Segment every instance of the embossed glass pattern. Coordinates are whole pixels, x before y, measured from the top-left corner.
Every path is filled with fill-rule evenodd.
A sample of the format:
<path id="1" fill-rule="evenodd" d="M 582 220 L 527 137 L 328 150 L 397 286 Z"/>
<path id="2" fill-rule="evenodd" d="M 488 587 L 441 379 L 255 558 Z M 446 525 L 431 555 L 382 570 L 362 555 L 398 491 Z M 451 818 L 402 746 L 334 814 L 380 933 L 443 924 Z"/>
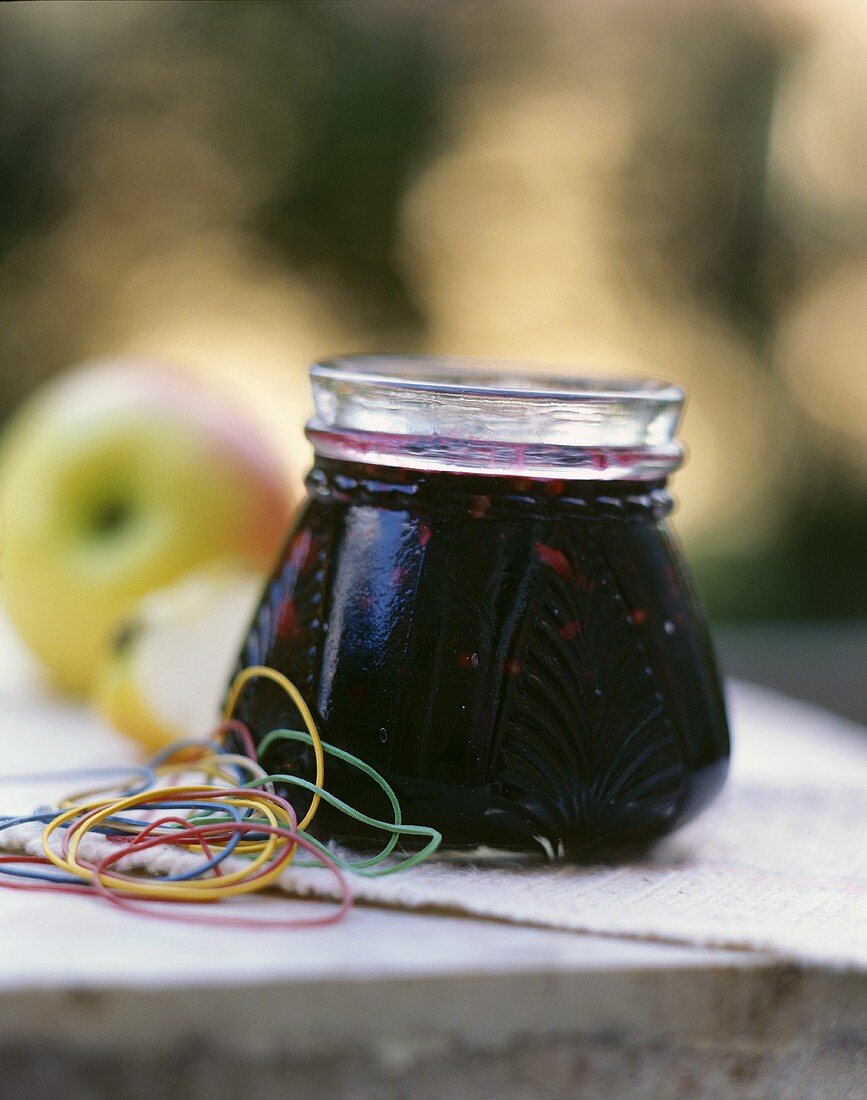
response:
<path id="1" fill-rule="evenodd" d="M 724 780 L 729 748 L 725 712 L 708 635 L 678 548 L 664 521 L 671 507 L 664 477 L 680 457 L 673 435 L 683 395 L 658 383 L 567 381 L 446 364 L 377 358 L 313 367 L 317 412 L 310 431 L 317 453 L 306 499 L 268 584 L 240 656 L 241 664 L 268 662 L 290 675 L 318 715 L 325 738 L 363 757 L 385 774 L 398 793 L 406 819 L 439 827 L 449 848 L 491 855 L 523 853 L 578 859 L 631 850 L 660 835 L 707 803 Z M 258 737 L 276 725 L 298 724 L 280 693 L 264 681 L 244 695 L 239 715 Z M 388 812 L 378 791 L 332 765 L 328 785 L 375 817 Z M 326 812 L 317 818 L 322 834 L 364 845 L 364 835 L 346 836 L 341 819 Z M 483 421 L 491 448 L 481 469 L 466 461 L 467 443 L 478 443 Z M 310 766 L 302 756 L 267 760 L 271 768 Z M 555 417 L 532 415 L 536 399 Z M 357 451 L 361 432 L 368 450 Z"/>

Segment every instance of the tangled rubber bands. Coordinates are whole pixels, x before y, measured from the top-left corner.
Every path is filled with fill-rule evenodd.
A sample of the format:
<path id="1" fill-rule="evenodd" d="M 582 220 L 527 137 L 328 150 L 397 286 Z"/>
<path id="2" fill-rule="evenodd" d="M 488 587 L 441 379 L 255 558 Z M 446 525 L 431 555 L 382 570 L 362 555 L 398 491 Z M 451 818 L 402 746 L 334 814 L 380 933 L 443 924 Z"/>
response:
<path id="1" fill-rule="evenodd" d="M 107 780 L 104 785 L 71 794 L 51 809 L 20 817 L 0 817 L 0 833 L 17 825 L 41 823 L 41 855 L 0 855 L 0 885 L 15 889 L 48 890 L 96 896 L 123 910 L 177 921 L 260 928 L 313 927 L 334 923 L 344 917 L 353 902 L 347 874 L 378 876 L 406 870 L 434 854 L 442 836 L 432 827 L 403 824 L 399 802 L 392 788 L 376 770 L 352 754 L 322 741 L 311 713 L 295 685 L 278 671 L 262 665 L 243 669 L 230 686 L 221 726 L 206 740 L 179 742 L 157 755 L 144 768 L 89 770 L 88 777 Z M 240 915 L 210 916 L 197 909 L 161 903 L 212 903 L 258 892 L 273 884 L 289 865 L 324 867 L 336 881 L 339 902 L 323 915 L 279 919 Z M 301 716 L 306 730 L 274 729 L 256 747 L 248 728 L 231 716 L 242 690 L 255 678 L 269 678 L 285 690 Z M 387 837 L 380 851 L 369 857 L 352 859 L 330 849 L 307 831 L 322 802 Z M 336 797 L 324 786 L 327 755 L 361 772 L 380 788 L 390 804 L 392 821 L 370 817 Z M 266 774 L 258 759 L 281 741 L 311 748 L 315 764 L 313 781 L 291 773 Z M 309 797 L 309 805 L 300 821 L 291 800 L 276 793 L 278 789 L 297 788 Z M 80 772 L 57 775 L 0 777 L 0 782 L 59 780 Z M 396 859 L 394 854 L 403 837 L 420 846 Z M 232 752 L 225 743 L 231 733 L 240 741 L 246 755 Z M 104 839 L 96 856 L 87 842 L 94 834 Z M 161 848 L 163 859 L 144 856 Z"/>

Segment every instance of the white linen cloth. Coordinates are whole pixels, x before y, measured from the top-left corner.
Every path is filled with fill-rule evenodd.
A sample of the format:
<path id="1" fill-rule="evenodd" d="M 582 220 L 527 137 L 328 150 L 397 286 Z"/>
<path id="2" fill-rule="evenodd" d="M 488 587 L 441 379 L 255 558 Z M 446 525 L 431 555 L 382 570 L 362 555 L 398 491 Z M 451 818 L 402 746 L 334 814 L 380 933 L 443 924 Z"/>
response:
<path id="1" fill-rule="evenodd" d="M 728 688 L 734 741 L 732 772 L 724 793 L 706 814 L 658 846 L 649 858 L 613 867 L 531 866 L 498 868 L 434 861 L 399 875 L 377 879 L 352 878 L 354 897 L 369 904 L 455 913 L 604 935 L 775 952 L 798 961 L 867 968 L 867 732 L 835 716 L 742 682 Z M 116 765 L 137 760 L 136 748 L 111 732 L 86 711 L 47 696 L 11 641 L 0 637 L 0 775 L 51 768 Z M 334 881 L 323 871 L 299 868 L 286 870 L 279 885 L 289 894 L 332 898 Z M 61 791 L 0 784 L 0 813 L 26 813 Z M 0 845 L 11 850 L 39 851 L 39 826 L 18 826 L 0 834 Z M 183 866 L 188 854 L 157 849 L 137 857 L 139 865 L 164 871 Z M 82 849 L 85 855 L 103 850 L 106 842 L 93 836 Z"/>

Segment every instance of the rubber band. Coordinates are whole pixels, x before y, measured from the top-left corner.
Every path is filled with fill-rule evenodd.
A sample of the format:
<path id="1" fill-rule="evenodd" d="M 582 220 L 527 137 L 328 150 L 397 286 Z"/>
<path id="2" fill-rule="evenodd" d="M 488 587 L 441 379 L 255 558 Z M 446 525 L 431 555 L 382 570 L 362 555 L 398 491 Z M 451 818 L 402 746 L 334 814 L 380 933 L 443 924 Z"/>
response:
<path id="1" fill-rule="evenodd" d="M 79 885 L 79 880 L 73 876 L 54 873 L 47 871 L 26 871 L 7 866 L 7 864 L 36 864 L 46 867 L 50 867 L 50 861 L 29 855 L 18 856 L 2 854 L 0 858 L 0 873 L 14 877 L 59 884 Z"/>
<path id="2" fill-rule="evenodd" d="M 207 740 L 183 740 L 157 753 L 145 767 L 66 771 L 41 775 L 0 777 L 0 782 L 52 782 L 75 778 L 119 780 L 70 793 L 51 808 L 20 816 L 0 816 L 0 834 L 16 825 L 41 824 L 41 855 L 0 855 L 0 886 L 15 889 L 38 889 L 96 896 L 128 911 L 182 921 L 254 928 L 316 927 L 342 919 L 352 902 L 346 872 L 366 876 L 389 874 L 412 867 L 433 854 L 442 838 L 432 827 L 404 824 L 396 793 L 376 770 L 352 754 L 322 741 L 312 714 L 294 684 L 275 669 L 253 665 L 236 676 L 227 695 L 223 721 Z M 280 920 L 228 916 L 214 919 L 200 916 L 201 906 L 261 891 L 274 883 L 301 850 L 305 857 L 297 865 L 327 869 L 338 881 L 340 901 L 335 909 L 322 917 Z M 272 680 L 285 691 L 301 715 L 306 731 L 278 729 L 266 734 L 257 747 L 247 726 L 231 715 L 242 690 L 256 676 Z M 354 859 L 330 850 L 324 842 L 306 832 L 322 801 L 358 822 L 387 835 L 381 849 L 372 856 Z M 353 808 L 324 787 L 326 754 L 360 771 L 378 786 L 390 804 L 392 821 L 382 821 Z M 311 747 L 315 763 L 315 779 L 288 773 L 268 774 L 259 761 L 280 740 Z M 311 799 L 301 822 L 289 798 L 277 793 L 276 786 L 304 791 Z M 395 860 L 392 856 L 402 836 L 427 840 L 420 849 Z M 95 858 L 81 846 L 94 833 L 111 847 Z M 143 853 L 161 849 L 176 855 L 158 859 L 143 871 Z M 237 738 L 246 754 L 235 753 L 224 743 L 229 734 Z M 193 912 L 185 915 L 168 902 L 195 903 Z M 178 870 L 177 857 L 189 861 Z"/>
<path id="3" fill-rule="evenodd" d="M 298 710 L 310 736 L 316 764 L 315 781 L 316 788 L 323 788 L 325 780 L 324 752 L 314 718 L 299 690 L 285 675 L 268 666 L 254 665 L 241 670 L 235 677 L 229 689 L 223 711 L 224 720 L 230 720 L 235 706 L 242 690 L 252 679 L 259 678 L 269 679 L 284 689 Z M 319 794 L 314 794 L 310 807 L 299 825 L 299 830 L 305 830 L 312 821 L 319 806 Z"/>
<path id="4" fill-rule="evenodd" d="M 5 784 L 14 785 L 18 784 L 39 785 L 70 781 L 77 778 L 88 778 L 139 775 L 138 785 L 134 784 L 128 788 L 128 793 L 133 794 L 147 790 L 156 783 L 156 770 L 149 764 L 144 766 L 137 766 L 110 768 L 72 769 L 55 772 L 24 774 L 0 775 L 0 785 Z M 104 788 L 95 788 L 94 793 L 104 790 L 117 790 L 115 786 Z M 0 820 L 9 820 L 1 815 Z"/>
<path id="5" fill-rule="evenodd" d="M 0 857 L 0 873 L 20 878 L 26 881 L 9 882 L 4 879 L 0 884 L 5 889 L 56 892 L 93 896 L 92 888 L 82 884 L 76 879 L 71 879 L 67 882 L 65 876 L 52 876 L 36 871 L 15 870 L 4 865 L 11 862 L 43 865 L 48 862 L 32 856 L 14 856 L 3 854 Z"/>
<path id="6" fill-rule="evenodd" d="M 228 734 L 233 733 L 241 740 L 248 757 L 256 763 L 259 759 L 258 750 L 249 728 L 240 720 L 232 718 L 226 718 L 212 733 L 211 738 L 221 742 Z M 233 708 L 236 700 L 232 704 Z"/>
<path id="7" fill-rule="evenodd" d="M 121 812 L 149 801 L 155 801 L 153 792 L 144 792 L 118 801 L 93 805 L 82 815 L 79 807 L 66 811 L 47 824 L 43 832 L 42 846 L 45 856 L 61 869 L 86 879 L 91 878 L 91 870 L 78 860 L 78 849 L 82 836 L 116 810 Z M 275 795 L 260 790 L 253 799 L 248 791 L 202 787 L 173 787 L 159 793 L 178 798 L 186 794 L 202 799 L 218 798 L 229 805 L 260 806 L 270 827 L 277 828 L 279 817 L 270 803 L 276 804 L 294 831 L 294 811 L 289 804 Z M 161 882 L 128 882 L 123 889 L 140 896 L 150 896 L 156 894 L 181 900 L 198 901 L 213 888 L 214 879 L 200 879 L 184 884 Z M 224 897 L 249 892 L 245 882 L 250 873 L 246 868 L 223 876 L 218 885 Z M 253 860 L 251 869 L 257 870 L 271 862 L 278 847 L 275 833 L 269 832 L 268 839 Z M 69 842 L 66 856 L 54 852 L 50 845 L 51 835 L 65 823 L 69 823 Z M 268 881 L 276 877 L 276 872 L 272 871 Z M 96 886 L 98 876 L 92 880 Z M 287 858 L 294 854 L 289 850 Z"/>
<path id="8" fill-rule="evenodd" d="M 325 868 L 333 873 L 341 889 L 341 896 L 336 909 L 324 916 L 315 918 L 257 920 L 253 918 L 243 917 L 209 918 L 198 913 L 194 915 L 174 911 L 169 915 L 172 920 L 189 923 L 210 924 L 220 927 L 252 928 L 258 930 L 288 928 L 294 929 L 320 927 L 336 923 L 346 915 L 352 903 L 352 894 L 347 880 L 339 866 L 325 853 L 318 852 L 309 839 L 287 830 L 276 830 L 294 845 L 305 849 L 318 858 Z M 102 877 L 111 861 L 121 858 L 121 853 L 112 853 L 99 864 L 93 881 L 95 890 L 109 902 L 114 905 L 140 915 L 161 917 L 165 914 L 129 900 L 121 894 L 108 889 L 102 884 Z M 143 850 L 160 842 L 159 838 L 151 838 L 139 846 Z"/>
<path id="9" fill-rule="evenodd" d="M 201 839 L 201 847 L 207 857 L 206 862 L 187 872 L 165 876 L 162 881 L 185 881 L 212 870 L 218 875 L 222 875 L 222 863 L 234 852 L 241 835 L 233 831 L 222 850 L 216 854 L 212 854 L 210 846 L 205 839 Z M 168 816 L 152 821 L 136 834 L 131 836 L 122 834 L 117 838 L 124 844 L 139 840 L 172 822 L 179 824 L 185 831 L 193 828 L 188 819 L 172 816 Z M 203 805 L 200 803 L 171 803 L 163 808 L 191 809 Z M 176 829 L 166 834 L 166 840 L 172 843 L 181 843 Z M 65 852 L 68 845 L 68 831 L 62 835 L 61 850 Z M 196 829 L 197 836 L 204 838 L 204 833 Z M 86 866 L 93 865 L 80 860 Z M 240 822 L 240 813 L 235 818 Z"/>
<path id="10" fill-rule="evenodd" d="M 438 847 L 442 839 L 441 834 L 429 826 L 402 826 L 400 806 L 393 789 L 377 771 L 354 755 L 323 741 L 322 746 L 325 752 L 361 771 L 372 779 L 385 793 L 391 804 L 394 816 L 394 822 L 387 822 L 368 817 L 326 791 L 321 791 L 321 797 L 332 806 L 363 824 L 391 833 L 391 838 L 381 851 L 368 859 L 353 861 L 341 861 L 341 866 L 365 877 L 378 877 L 411 867 L 429 857 Z M 430 842 L 423 849 L 397 864 L 384 867 L 377 866 L 389 856 L 396 846 L 400 835 L 427 836 Z M 308 736 L 300 731 L 273 730 L 260 742 L 260 753 L 264 754 L 271 745 L 281 740 L 306 742 Z M 271 775 L 271 781 L 283 782 L 309 789 L 308 781 L 292 775 Z"/>

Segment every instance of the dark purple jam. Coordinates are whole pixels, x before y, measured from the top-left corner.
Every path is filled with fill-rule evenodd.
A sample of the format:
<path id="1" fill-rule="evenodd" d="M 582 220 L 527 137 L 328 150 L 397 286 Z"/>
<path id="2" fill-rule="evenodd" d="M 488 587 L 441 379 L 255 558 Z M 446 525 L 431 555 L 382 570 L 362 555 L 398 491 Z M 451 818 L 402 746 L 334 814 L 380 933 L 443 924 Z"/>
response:
<path id="1" fill-rule="evenodd" d="M 309 493 L 266 590 L 240 657 L 240 665 L 269 663 L 294 680 L 320 722 L 323 738 L 369 761 L 395 786 L 406 822 L 433 825 L 443 833 L 445 847 L 537 853 L 575 859 L 594 858 L 643 846 L 707 804 L 724 780 L 729 750 L 726 716 L 708 635 L 677 546 L 663 521 L 672 504 L 662 482 L 548 481 L 403 470 L 320 459 L 307 479 Z M 244 692 L 236 712 L 258 739 L 274 727 L 304 728 L 283 694 L 268 681 L 256 681 Z M 385 800 L 369 781 L 329 760 L 327 787 L 373 816 L 387 816 Z M 369 839 L 343 817 L 323 809 L 314 821 L 318 835 L 364 845 Z M 269 770 L 313 771 L 307 754 L 282 748 L 263 762 Z"/>

